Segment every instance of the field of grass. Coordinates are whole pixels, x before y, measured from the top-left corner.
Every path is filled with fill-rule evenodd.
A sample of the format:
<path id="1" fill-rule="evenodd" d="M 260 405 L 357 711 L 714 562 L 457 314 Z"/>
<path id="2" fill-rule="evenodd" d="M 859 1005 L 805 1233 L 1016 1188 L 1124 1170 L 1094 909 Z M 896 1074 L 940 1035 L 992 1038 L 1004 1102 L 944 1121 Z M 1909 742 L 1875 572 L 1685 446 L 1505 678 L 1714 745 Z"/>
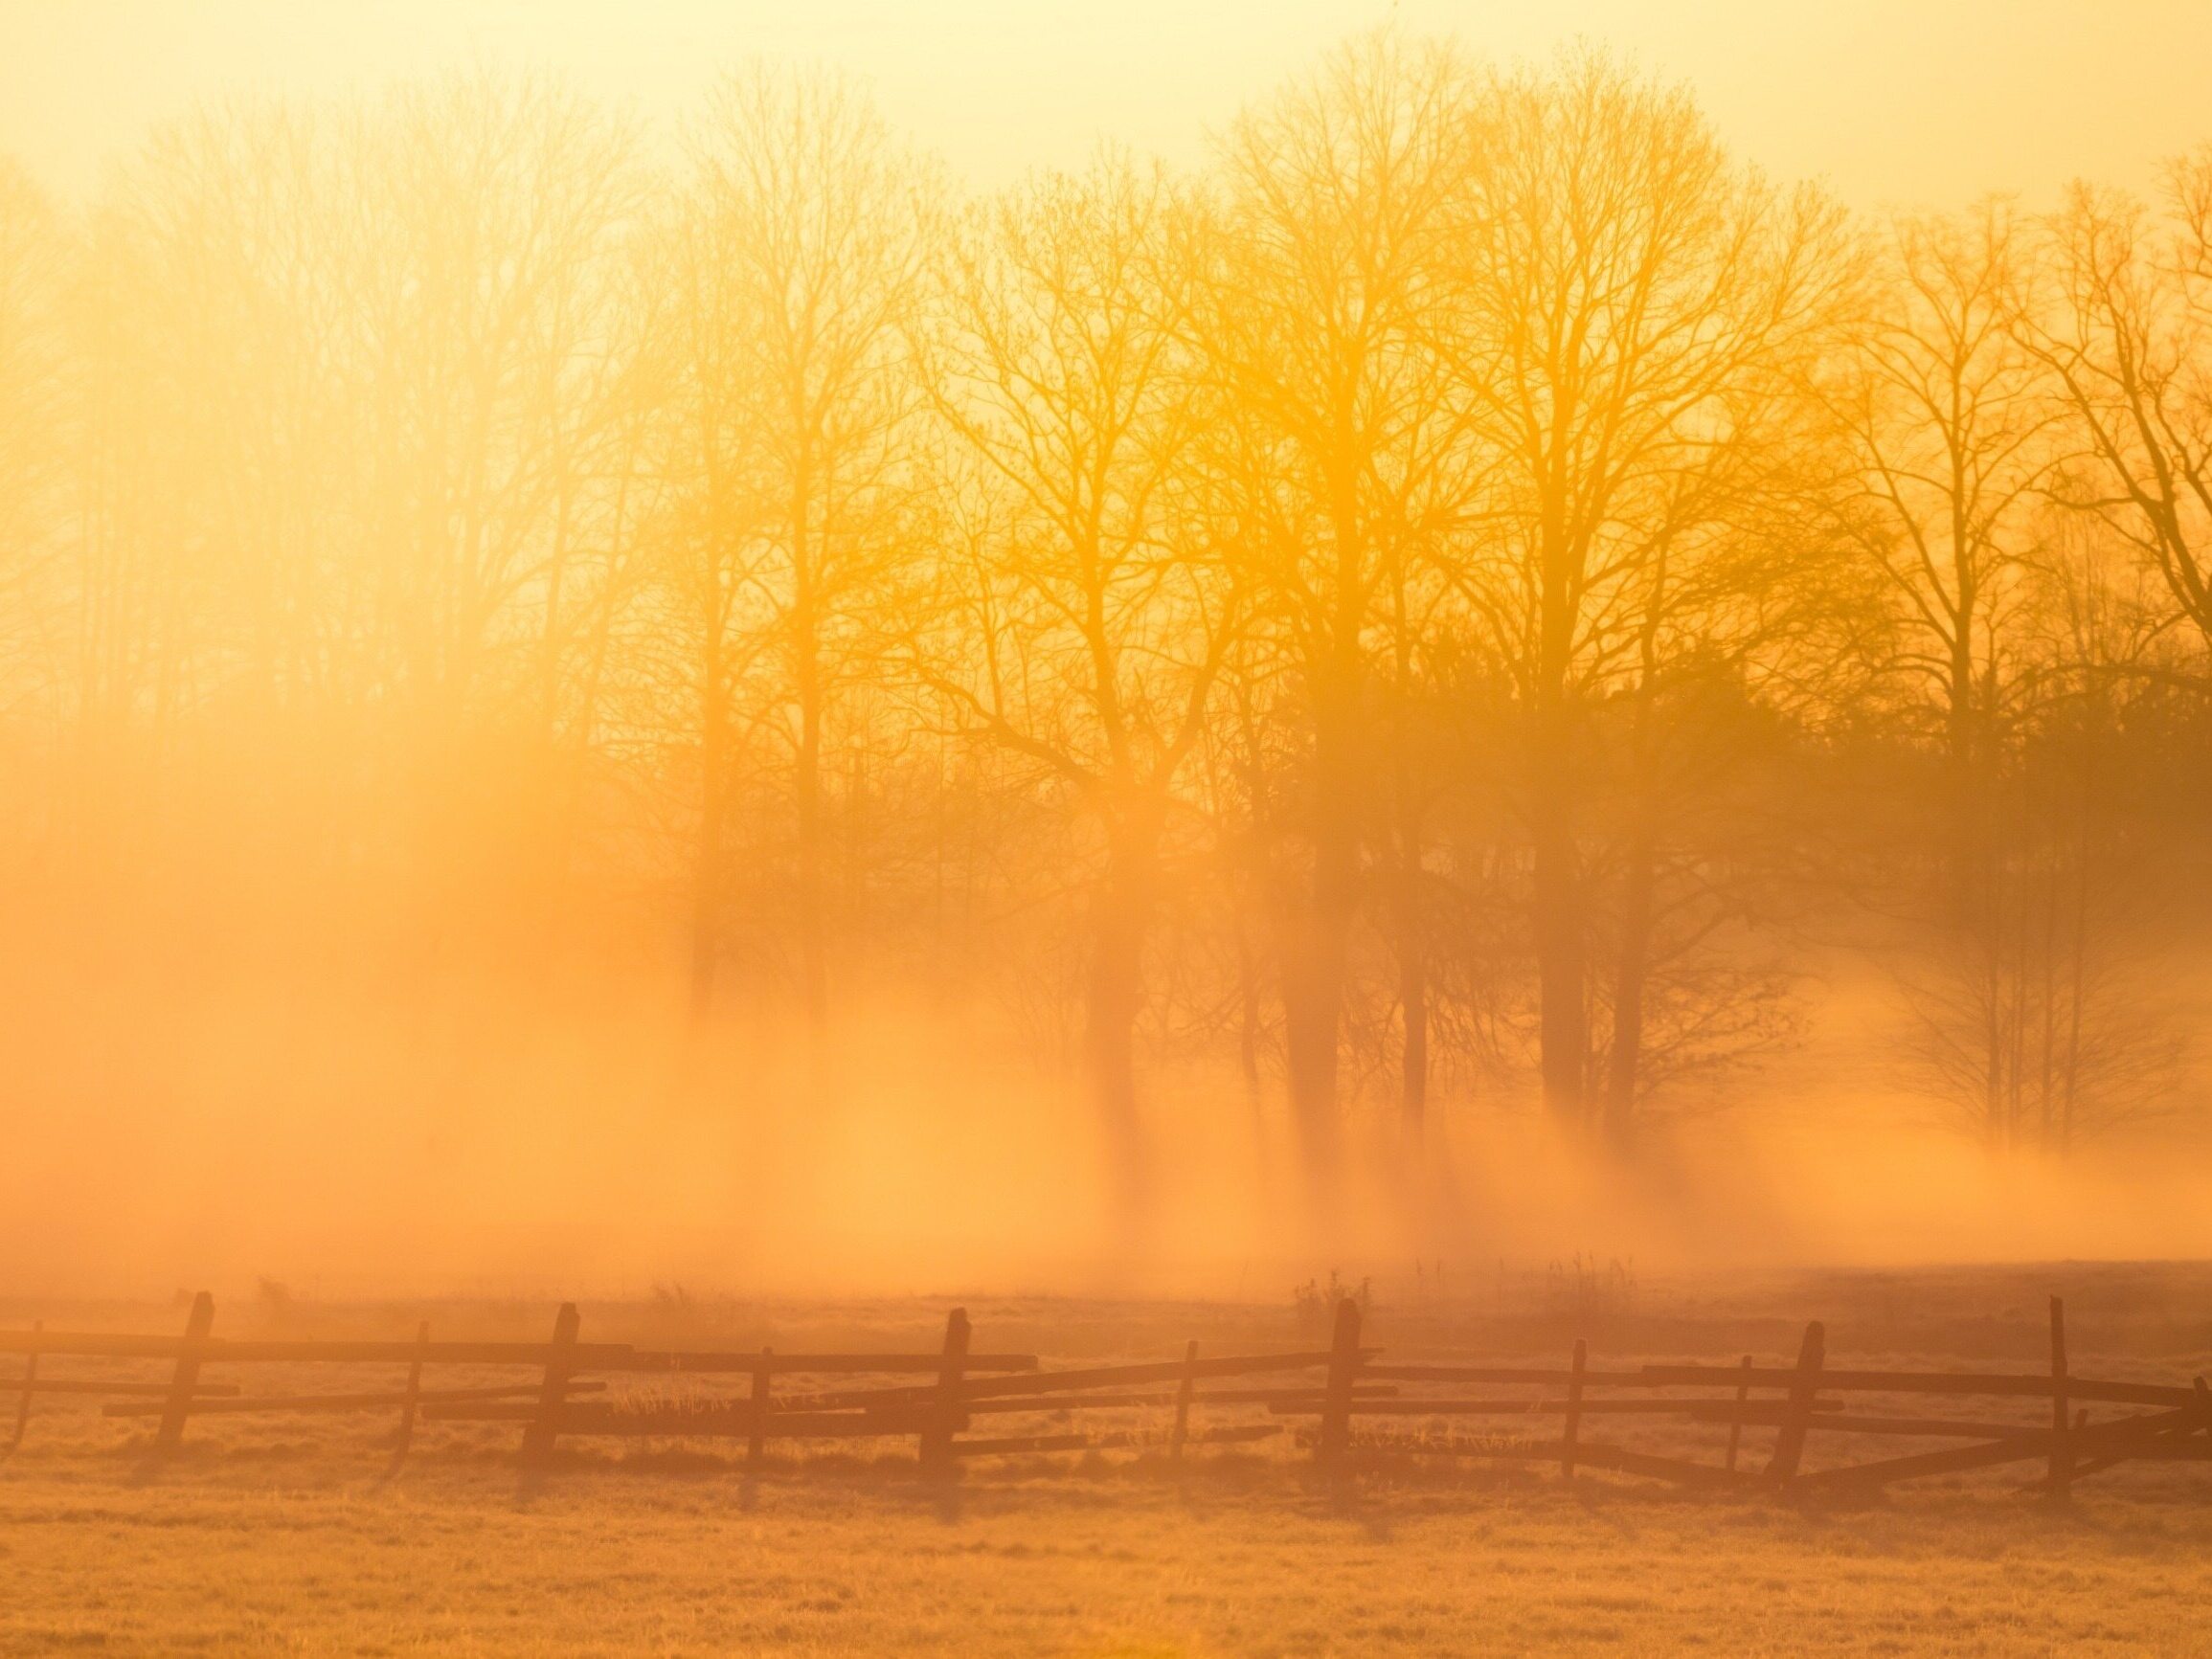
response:
<path id="1" fill-rule="evenodd" d="M 0 1468 L 0 1653 L 571 1654 L 878 1653 L 1131 1655 L 1572 1653 L 2212 1654 L 2212 1467 L 2184 1465 L 2098 1478 L 2063 1513 L 2020 1495 L 2021 1477 L 1934 1482 L 1850 1507 L 1814 1508 L 1737 1495 L 1689 1497 L 1641 1482 L 1379 1458 L 1343 1483 L 1324 1483 L 1288 1445 L 1171 1467 L 1152 1454 L 976 1463 L 946 1489 L 917 1479 L 907 1442 L 876 1458 L 774 1459 L 753 1474 L 711 1447 L 582 1443 L 528 1476 L 513 1465 L 511 1432 L 454 1424 L 426 1433 L 403 1470 L 387 1479 L 380 1423 L 356 1418 L 201 1419 L 172 1463 L 145 1464 L 145 1427 L 43 1401 L 21 1448 Z M 1828 1317 L 1832 1355 L 1994 1358 L 2031 1367 L 2042 1284 L 2068 1293 L 2080 1371 L 2166 1377 L 2206 1369 L 2208 1275 L 2195 1267 L 1796 1281 L 1779 1286 L 1643 1288 L 1575 1307 L 1576 1283 L 1426 1305 L 1381 1287 L 1374 1328 L 1403 1351 L 1546 1350 L 1571 1325 L 1608 1354 L 1780 1353 L 1796 1315 Z M 973 1301 L 979 1346 L 1030 1347 L 1053 1359 L 1168 1349 L 1168 1331 L 1221 1343 L 1297 1334 L 1283 1309 Z M 585 1310 L 586 1336 L 671 1325 L 721 1337 L 914 1342 L 935 1312 L 913 1304 L 802 1310 L 663 1305 Z M 262 1308 L 217 1323 L 387 1329 L 404 1311 Z M 167 1329 L 169 1310 L 42 1310 L 50 1323 Z M 441 1330 L 535 1323 L 537 1311 L 438 1310 Z M 342 1386 L 330 1378 L 256 1376 L 253 1389 Z"/>

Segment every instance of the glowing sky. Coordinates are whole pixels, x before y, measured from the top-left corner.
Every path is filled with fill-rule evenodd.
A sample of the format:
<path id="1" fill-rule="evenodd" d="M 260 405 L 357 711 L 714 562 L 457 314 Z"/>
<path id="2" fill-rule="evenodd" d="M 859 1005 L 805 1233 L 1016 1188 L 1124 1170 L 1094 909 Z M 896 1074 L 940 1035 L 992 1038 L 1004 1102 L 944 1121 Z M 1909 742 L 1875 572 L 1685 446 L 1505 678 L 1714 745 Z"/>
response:
<path id="1" fill-rule="evenodd" d="M 716 67 L 757 55 L 839 63 L 873 80 L 887 113 L 978 184 L 1000 184 L 1029 164 L 1077 161 L 1102 134 L 1184 161 L 1202 154 L 1206 130 L 1338 38 L 1393 16 L 1416 31 L 1449 31 L 1497 58 L 1545 54 L 1577 34 L 1606 42 L 1693 86 L 1740 149 L 1784 176 L 1823 175 L 1856 203 L 1957 201 L 1997 187 L 2041 198 L 2075 173 L 2140 185 L 2161 157 L 2212 137 L 2202 72 L 2212 57 L 2212 0 L 1123 0 L 1119 5 L 1042 0 L 0 0 L 0 143 L 52 186 L 76 195 L 97 179 L 99 158 L 199 100 L 252 87 L 334 92 L 440 65 L 517 61 L 551 67 L 656 115 L 684 107 Z"/>

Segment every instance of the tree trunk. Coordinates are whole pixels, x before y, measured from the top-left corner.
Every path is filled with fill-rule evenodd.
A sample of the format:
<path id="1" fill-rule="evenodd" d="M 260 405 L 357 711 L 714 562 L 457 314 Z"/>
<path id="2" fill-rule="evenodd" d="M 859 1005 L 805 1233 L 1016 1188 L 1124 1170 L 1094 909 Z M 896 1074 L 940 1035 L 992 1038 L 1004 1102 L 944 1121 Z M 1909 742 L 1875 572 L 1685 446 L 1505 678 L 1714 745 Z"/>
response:
<path id="1" fill-rule="evenodd" d="M 1307 898 L 1286 921 L 1283 981 L 1286 1065 L 1290 1097 L 1300 1134 L 1310 1196 L 1325 1209 L 1331 1202 L 1337 1178 L 1339 1046 L 1345 955 L 1356 896 L 1358 836 L 1345 715 L 1340 708 L 1325 706 L 1317 724 L 1313 870 Z"/>
<path id="2" fill-rule="evenodd" d="M 1540 1066 L 1545 1102 L 1556 1121 L 1580 1129 L 1586 1123 L 1585 1082 L 1588 1060 L 1583 900 L 1577 850 L 1569 818 L 1563 721 L 1546 721 L 1553 735 L 1540 740 L 1533 818 L 1534 915 L 1540 995 Z"/>
<path id="3" fill-rule="evenodd" d="M 1950 867 L 1947 886 L 1955 920 L 1968 930 L 1978 930 L 1995 941 L 1998 897 L 1993 878 L 1994 854 L 1985 804 L 1986 778 L 1979 776 L 1981 749 L 1977 735 L 1969 616 L 1958 624 L 1960 638 L 1953 642 L 1947 695 L 1946 781 Z"/>
<path id="4" fill-rule="evenodd" d="M 2071 1152 L 2077 1126 L 2077 1108 L 2080 1092 L 2084 1017 L 2088 977 L 2087 937 L 2089 921 L 2092 842 L 2091 822 L 2097 734 L 2092 733 L 2089 743 L 2085 747 L 2076 837 L 2074 881 L 2070 901 L 2072 926 L 2067 960 L 2067 1030 L 2062 1101 L 2057 1129 L 2057 1150 L 2063 1157 Z"/>
<path id="5" fill-rule="evenodd" d="M 1402 1134 L 1408 1148 L 1418 1147 L 1423 1139 L 1429 1086 L 1429 998 L 1421 912 L 1421 850 L 1417 829 L 1410 829 L 1401 837 L 1402 854 L 1393 907 L 1402 1034 L 1400 1107 Z"/>
<path id="6" fill-rule="evenodd" d="M 1340 463 L 1330 468 L 1330 514 L 1334 555 L 1333 610 L 1325 650 L 1311 663 L 1315 742 L 1311 821 L 1314 855 L 1309 902 L 1286 928 L 1283 992 L 1288 1088 L 1301 1138 L 1309 1199 L 1322 1222 L 1334 1213 L 1338 1181 L 1338 1085 L 1343 993 L 1348 940 L 1358 897 L 1360 818 L 1360 718 L 1363 672 L 1362 633 L 1366 602 L 1356 468 Z M 1338 432 L 1334 453 L 1340 459 L 1358 450 L 1348 432 Z"/>
<path id="7" fill-rule="evenodd" d="M 711 1008 L 720 946 L 720 915 L 723 898 L 723 849 L 729 714 L 718 606 L 709 619 L 710 635 L 702 660 L 700 814 L 694 862 L 690 968 L 690 1009 L 693 1020 L 703 1020 Z"/>
<path id="8" fill-rule="evenodd" d="M 800 720 L 795 786 L 798 838 L 797 918 L 802 1002 L 809 1037 L 818 1052 L 826 1023 L 826 977 L 824 912 L 824 859 L 821 793 L 821 734 L 824 695 L 821 671 L 821 627 L 819 583 L 809 533 L 810 472 L 802 459 L 794 480 L 791 531 L 792 536 L 794 675 Z"/>
<path id="9" fill-rule="evenodd" d="M 1564 487 L 1556 477 L 1544 484 L 1540 532 L 1543 582 L 1537 658 L 1531 814 L 1534 927 L 1540 995 L 1540 1069 L 1545 1105 L 1555 1121 L 1579 1131 L 1587 1127 L 1586 1086 L 1589 1053 L 1582 879 L 1573 826 L 1574 736 L 1569 705 L 1569 674 L 1579 609 L 1578 585 L 1571 578 L 1583 560 L 1567 532 Z"/>
<path id="10" fill-rule="evenodd" d="M 1135 1034 L 1143 1000 L 1143 955 L 1157 891 L 1156 842 L 1150 832 L 1139 829 L 1115 838 L 1112 863 L 1094 923 L 1086 998 L 1085 1060 L 1091 1087 L 1112 1159 L 1118 1219 L 1126 1229 L 1141 1225 L 1149 1204 L 1149 1162 L 1144 1142 L 1135 1072 Z"/>
<path id="11" fill-rule="evenodd" d="M 1316 892 L 1286 923 L 1282 978 L 1286 1077 L 1307 1175 L 1317 1194 L 1334 1177 L 1337 1041 L 1341 1000 L 1341 975 L 1332 961 L 1322 898 Z"/>
<path id="12" fill-rule="evenodd" d="M 1403 1048 L 1401 1064 L 1401 1124 L 1408 1146 L 1419 1146 L 1424 1134 L 1429 1078 L 1429 1015 L 1425 965 L 1417 943 L 1400 957 L 1400 996 L 1403 1031 Z"/>
<path id="13" fill-rule="evenodd" d="M 1634 1142 L 1648 967 L 1656 854 L 1651 834 L 1640 826 L 1631 845 L 1623 898 L 1614 985 L 1612 1041 L 1604 1120 L 1607 1138 L 1616 1149 L 1627 1150 Z"/>
<path id="14" fill-rule="evenodd" d="M 1239 1066 L 1249 1103 L 1256 1109 L 1260 1090 L 1259 1046 L 1260 1041 L 1260 1007 L 1257 965 L 1246 921 L 1240 917 L 1237 928 L 1239 1019 Z"/>
<path id="15" fill-rule="evenodd" d="M 1414 638 L 1416 630 L 1409 608 L 1405 561 L 1393 559 L 1390 613 L 1394 679 L 1390 698 L 1396 725 L 1388 744 L 1395 758 L 1392 794 L 1397 861 L 1392 895 L 1392 926 L 1399 976 L 1399 998 L 1402 1031 L 1400 1095 L 1402 1142 L 1409 1152 L 1418 1150 L 1423 1138 L 1429 1085 L 1429 1009 L 1422 904 L 1425 855 L 1423 797 L 1417 773 L 1422 763 L 1415 741 Z"/>

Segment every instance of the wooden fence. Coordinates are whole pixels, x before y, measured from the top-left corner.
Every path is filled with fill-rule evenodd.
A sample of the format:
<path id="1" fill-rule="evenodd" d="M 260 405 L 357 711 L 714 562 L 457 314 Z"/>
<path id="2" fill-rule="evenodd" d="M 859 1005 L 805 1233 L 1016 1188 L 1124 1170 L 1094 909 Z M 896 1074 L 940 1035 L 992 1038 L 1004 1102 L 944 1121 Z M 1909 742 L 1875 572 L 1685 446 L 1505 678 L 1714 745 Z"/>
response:
<path id="1" fill-rule="evenodd" d="M 966 1311 L 952 1311 L 937 1353 L 793 1353 L 665 1349 L 580 1341 L 576 1307 L 563 1305 L 547 1342 L 434 1341 L 423 1324 L 411 1341 L 223 1339 L 213 1334 L 214 1301 L 200 1292 L 178 1336 L 0 1332 L 0 1353 L 24 1356 L 19 1377 L 0 1381 L 0 1397 L 16 1396 L 11 1452 L 40 1395 L 100 1395 L 107 1417 L 157 1419 L 151 1451 L 173 1451 L 192 1418 L 218 1414 L 325 1412 L 396 1413 L 395 1468 L 422 1421 L 514 1424 L 525 1462 L 542 1463 L 564 1435 L 742 1438 L 755 1463 L 770 1441 L 915 1439 L 922 1469 L 940 1475 L 967 1457 L 1158 1445 L 1178 1461 L 1191 1446 L 1250 1443 L 1296 1430 L 1323 1468 L 1341 1473 L 1378 1451 L 1557 1464 L 1564 1475 L 1595 1468 L 1703 1486 L 1814 1492 L 2024 1463 L 2043 1466 L 2037 1486 L 2063 1500 L 2076 1481 L 2127 1461 L 2212 1461 L 2212 1398 L 2201 1376 L 2191 1386 L 2087 1379 L 2068 1372 L 2063 1302 L 2050 1300 L 2051 1367 L 2036 1374 L 1830 1369 L 1820 1323 L 1809 1324 L 1793 1365 L 1648 1364 L 1633 1369 L 1593 1369 L 1579 1339 L 1563 1368 L 1380 1360 L 1381 1350 L 1361 1345 L 1362 1308 L 1341 1300 L 1327 1349 L 1208 1357 L 1191 1341 L 1178 1359 L 1045 1370 L 1034 1356 L 973 1352 Z M 202 1372 L 272 1363 L 404 1367 L 401 1385 L 378 1391 L 254 1394 Z M 1714 1462 L 1635 1448 L 1591 1437 L 1600 1423 L 1641 1417 L 1709 1428 L 1719 1454 Z M 167 1362 L 167 1379 L 109 1379 L 41 1373 L 42 1362 L 86 1359 Z M 2048 1409 L 2039 1421 L 1911 1415 L 1921 1396 Z M 615 1379 L 750 1382 L 744 1392 L 603 1398 Z M 1805 1469 L 1805 1448 L 1844 1439 L 1885 1443 L 1890 1455 Z M 509 1384 L 427 1387 L 425 1371 L 462 1366 L 534 1372 Z M 1747 1468 L 1746 1430 L 1773 1432 L 1764 1463 Z M 1523 1432 L 1457 1432 L 1460 1421 L 1515 1424 Z M 1127 1424 L 1146 1411 L 1172 1424 L 1148 1437 Z M 1899 1455 L 1897 1441 L 1948 1443 Z"/>

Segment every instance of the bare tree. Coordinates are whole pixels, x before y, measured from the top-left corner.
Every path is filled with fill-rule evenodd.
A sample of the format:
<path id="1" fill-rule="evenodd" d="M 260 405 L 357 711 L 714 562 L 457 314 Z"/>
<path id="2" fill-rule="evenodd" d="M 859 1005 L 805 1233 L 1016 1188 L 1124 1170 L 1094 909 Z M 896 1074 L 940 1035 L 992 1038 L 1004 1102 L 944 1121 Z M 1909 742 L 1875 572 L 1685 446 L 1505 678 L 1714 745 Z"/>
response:
<path id="1" fill-rule="evenodd" d="M 69 482 L 70 359 L 65 310 L 72 246 L 59 213 L 11 160 L 0 155 L 0 727 L 28 735 L 50 718 L 66 670 L 50 632 Z"/>
<path id="2" fill-rule="evenodd" d="M 1147 1186 L 1133 1044 L 1146 993 L 1145 956 L 1163 895 L 1162 863 L 1179 802 L 1179 780 L 1203 731 L 1215 677 L 1239 619 L 1232 579 L 1190 475 L 1189 435 L 1203 409 L 1179 325 L 1192 250 L 1185 212 L 1162 175 L 1109 157 L 1080 176 L 1045 176 L 982 212 L 954 253 L 943 325 L 932 342 L 930 385 L 939 415 L 981 467 L 981 483 L 1004 503 L 969 558 L 949 560 L 927 616 L 957 618 L 950 661 L 920 655 L 921 672 L 949 706 L 954 726 L 1027 761 L 1095 832 L 1095 872 L 1085 902 L 1084 1059 L 1113 1152 L 1124 1215 L 1141 1216 Z"/>
<path id="3" fill-rule="evenodd" d="M 322 125 L 299 110 L 276 107 L 207 112 L 159 130 L 142 153 L 114 170 L 89 219 L 87 255 L 69 301 L 76 367 L 79 519 L 69 556 L 69 640 L 81 850 L 157 827 L 123 802 L 148 798 L 202 716 L 218 704 L 272 753 L 301 753 L 320 739 L 327 761 L 339 762 L 329 730 L 316 731 L 347 662 L 333 641 L 356 637 L 360 617 L 337 613 L 348 581 L 346 513 L 361 500 L 349 467 L 332 239 L 341 215 Z M 315 847 L 333 845 L 331 814 L 312 809 L 292 834 Z M 265 814 L 239 840 L 276 828 Z"/>
<path id="4" fill-rule="evenodd" d="M 1847 445 L 1853 477 L 1837 501 L 1836 522 L 1881 574 L 1895 609 L 1895 669 L 1933 689 L 1945 762 L 1948 855 L 1943 879 L 1956 904 L 1971 908 L 1982 867 L 1980 817 L 1989 803 L 1979 771 L 1997 760 L 1991 747 L 2024 667 L 2018 651 L 2042 485 L 2061 457 L 2041 367 L 2019 341 L 2019 321 L 2033 302 L 2020 234 L 2007 206 L 1989 201 L 1964 216 L 1898 218 L 1885 238 L 1868 308 L 1822 399 Z"/>
<path id="5" fill-rule="evenodd" d="M 371 587 L 357 597 L 374 616 L 376 697 L 390 700 L 404 728 L 395 735 L 413 765 L 432 767 L 431 796 L 498 819 L 507 809 L 469 787 L 500 775 L 544 808 L 545 778 L 486 770 L 473 736 L 497 729 L 500 751 L 536 766 L 558 698 L 549 654 L 561 636 L 579 543 L 612 492 L 595 454 L 608 423 L 620 257 L 642 203 L 632 135 L 580 95 L 554 82 L 463 78 L 398 91 L 385 107 L 361 111 L 345 139 L 342 180 L 356 213 L 341 254 L 344 313 L 353 326 L 350 398 L 370 473 L 363 486 Z"/>
<path id="6" fill-rule="evenodd" d="M 2022 314 L 2020 326 L 2025 345 L 2050 370 L 2086 463 L 2068 469 L 2060 498 L 2101 520 L 2160 573 L 2178 617 L 2212 641 L 2212 571 L 2205 549 L 2212 532 L 2212 390 L 2204 367 L 2212 351 L 2212 149 L 2173 164 L 2163 215 L 2125 192 L 2078 184 L 2048 227 L 2055 253 L 2057 293 L 2050 303 Z"/>
<path id="7" fill-rule="evenodd" d="M 827 1017 L 825 728 L 839 699 L 868 668 L 869 608 L 899 556 L 900 501 L 912 484 L 901 465 L 901 439 L 914 405 L 914 380 L 904 359 L 936 214 L 931 181 L 853 87 L 833 78 L 778 74 L 763 68 L 727 80 L 689 141 L 703 213 L 711 215 L 729 309 L 732 391 L 744 401 L 733 414 L 757 447 L 750 533 L 757 544 L 746 576 L 764 607 L 790 714 L 786 729 L 796 841 L 795 898 L 800 986 L 810 1027 L 819 1036 Z"/>
<path id="8" fill-rule="evenodd" d="M 1456 387 L 1436 352 L 1450 205 L 1462 180 L 1463 106 L 1470 77 L 1451 52 L 1376 34 L 1339 51 L 1317 73 L 1236 123 L 1224 146 L 1225 197 L 1220 250 L 1200 291 L 1195 328 L 1234 412 L 1233 466 L 1243 490 L 1240 540 L 1302 721 L 1303 774 L 1294 795 L 1302 836 L 1302 890 L 1277 919 L 1285 1061 L 1310 1181 L 1321 1193 L 1334 1177 L 1340 1056 L 1350 937 L 1365 898 L 1366 796 L 1377 783 L 1370 743 L 1379 623 L 1398 618 L 1411 560 L 1454 515 L 1461 491 Z M 1415 796 L 1398 791 L 1397 861 L 1409 883 L 1419 863 Z M 1425 1068 L 1407 1081 L 1408 1115 L 1417 1118 L 1425 1096 Z M 1409 1060 L 1423 1068 L 1417 995 Z M 1386 673 L 1411 673 L 1410 650 L 1385 659 Z"/>
<path id="9" fill-rule="evenodd" d="M 1983 865 L 1971 912 L 1921 908 L 1937 922 L 1903 971 L 1919 1087 L 1994 1153 L 2036 1150 L 2062 1157 L 2116 1130 L 2173 1114 L 2181 1099 L 2188 1025 L 2172 991 L 2170 903 L 2163 875 L 2175 853 L 2156 803 L 2170 755 L 2190 746 L 2189 717 L 2167 676 L 2172 651 L 2147 626 L 2134 572 L 2077 536 L 2039 585 L 2040 697 L 1998 730 L 1976 777 L 1987 818 L 1976 852 Z"/>
<path id="10" fill-rule="evenodd" d="M 1688 557 L 1735 486 L 1771 411 L 1787 407 L 1787 379 L 1831 329 L 1840 272 L 1838 211 L 1814 192 L 1782 195 L 1730 163 L 1687 98 L 1585 56 L 1501 83 L 1483 108 L 1456 244 L 1459 351 L 1496 462 L 1483 542 L 1467 560 L 1465 589 L 1527 710 L 1525 784 L 1541 1016 L 1541 1066 L 1546 1101 L 1565 1120 L 1585 1119 L 1590 1058 L 1587 886 L 1580 818 L 1591 702 L 1637 675 L 1652 615 L 1666 604 L 1670 561 Z"/>
<path id="11" fill-rule="evenodd" d="M 750 416 L 758 396 L 746 334 L 752 317 L 732 275 L 738 268 L 728 221 L 691 207 L 672 213 L 648 242 L 638 280 L 644 302 L 639 395 L 647 412 L 648 474 L 659 483 L 647 503 L 648 650 L 672 699 L 662 752 L 692 805 L 687 867 L 689 996 L 693 1019 L 704 1017 L 712 1004 L 732 894 L 731 815 L 759 701 L 747 691 L 759 659 L 771 644 L 771 620 L 754 594 L 769 469 L 763 437 Z"/>

